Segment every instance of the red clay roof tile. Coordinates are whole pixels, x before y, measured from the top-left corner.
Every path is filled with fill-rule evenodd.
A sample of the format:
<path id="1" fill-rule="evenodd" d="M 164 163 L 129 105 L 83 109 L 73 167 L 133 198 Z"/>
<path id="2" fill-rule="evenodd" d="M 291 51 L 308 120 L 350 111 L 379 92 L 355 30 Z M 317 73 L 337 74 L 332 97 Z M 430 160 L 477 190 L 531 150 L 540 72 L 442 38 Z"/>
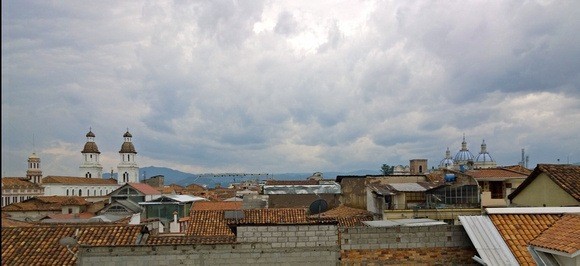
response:
<path id="1" fill-rule="evenodd" d="M 568 254 L 572 254 L 580 250 L 580 215 L 576 214 L 569 214 L 564 216 L 559 220 L 555 222 L 552 226 L 543 232 L 537 237 L 530 242 L 530 244 L 535 246 L 558 251 L 563 252 Z"/>

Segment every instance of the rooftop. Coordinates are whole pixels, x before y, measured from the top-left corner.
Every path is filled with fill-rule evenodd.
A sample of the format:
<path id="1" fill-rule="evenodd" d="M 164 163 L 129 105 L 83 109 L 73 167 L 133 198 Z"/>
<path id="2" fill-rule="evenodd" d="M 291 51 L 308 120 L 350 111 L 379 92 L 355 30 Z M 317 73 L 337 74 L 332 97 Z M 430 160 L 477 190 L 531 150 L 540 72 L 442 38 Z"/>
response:
<path id="1" fill-rule="evenodd" d="M 89 203 L 83 198 L 79 196 L 37 196 L 18 203 L 14 203 L 6 206 L 2 208 L 2 211 L 57 211 L 61 210 L 62 206 L 73 205 L 88 205 Z"/>
<path id="2" fill-rule="evenodd" d="M 502 180 L 515 178 L 519 178 L 524 179 L 528 177 L 528 174 L 508 169 L 502 168 L 488 168 L 484 169 L 476 169 L 465 172 L 470 175 L 479 180 L 484 180 L 495 179 Z"/>
<path id="3" fill-rule="evenodd" d="M 580 252 L 580 215 L 576 214 L 567 214 L 557 221 L 549 228 L 541 233 L 541 234 L 529 243 L 534 246 L 553 250 L 570 254 L 572 254 Z"/>
<path id="4" fill-rule="evenodd" d="M 580 202 L 580 165 L 547 164 L 538 164 L 536 167 L 526 180 L 513 192 L 507 198 L 512 199 L 521 191 L 536 178 L 541 174 L 545 174 L 555 183 L 574 198 Z"/>
<path id="5" fill-rule="evenodd" d="M 23 177 L 4 177 L 2 178 L 1 179 L 2 185 L 2 189 L 18 189 L 22 188 L 27 189 L 42 189 L 42 187 L 30 181 Z"/>
<path id="6" fill-rule="evenodd" d="M 117 180 L 111 178 L 107 179 L 99 178 L 87 178 L 83 177 L 63 176 L 47 176 L 42 179 L 42 184 L 70 184 L 105 185 L 117 185 Z"/>
<path id="7" fill-rule="evenodd" d="M 530 241 L 537 237 L 538 235 L 551 226 L 563 215 L 561 214 L 491 214 L 489 216 L 491 220 L 514 256 L 520 265 L 535 265 L 535 261 L 527 248 Z"/>
<path id="8" fill-rule="evenodd" d="M 98 246 L 117 245 L 130 245 L 135 244 L 137 237 L 141 230 L 141 226 L 115 225 L 94 224 L 90 225 L 77 224 L 73 225 L 60 225 L 40 225 L 29 227 L 2 228 L 2 265 L 76 265 L 76 259 L 71 253 L 67 251 L 66 247 L 60 244 L 59 240 L 65 237 L 76 237 L 79 244 L 84 245 Z M 78 247 L 71 247 L 73 252 L 77 251 Z"/>

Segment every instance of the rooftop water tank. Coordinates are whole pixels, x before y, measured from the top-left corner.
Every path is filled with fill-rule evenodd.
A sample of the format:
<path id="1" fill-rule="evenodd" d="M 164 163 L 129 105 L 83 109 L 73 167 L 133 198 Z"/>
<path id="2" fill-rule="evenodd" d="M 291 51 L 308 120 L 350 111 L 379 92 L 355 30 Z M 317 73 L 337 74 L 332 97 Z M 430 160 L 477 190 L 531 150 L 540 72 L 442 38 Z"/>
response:
<path id="1" fill-rule="evenodd" d="M 445 174 L 445 182 L 454 182 L 456 178 L 455 174 Z"/>

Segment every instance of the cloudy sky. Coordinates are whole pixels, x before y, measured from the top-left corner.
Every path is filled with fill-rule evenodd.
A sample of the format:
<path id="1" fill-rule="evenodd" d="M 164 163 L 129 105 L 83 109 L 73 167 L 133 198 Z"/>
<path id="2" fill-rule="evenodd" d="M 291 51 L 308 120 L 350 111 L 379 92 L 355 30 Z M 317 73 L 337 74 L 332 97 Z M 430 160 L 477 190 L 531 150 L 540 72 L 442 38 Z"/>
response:
<path id="1" fill-rule="evenodd" d="M 44 175 L 78 175 L 85 135 L 92 128 L 105 172 L 117 166 L 124 132 L 131 131 L 139 165 L 167 167 L 191 173 L 218 173 L 231 172 L 264 173 L 346 171 L 361 169 L 380 169 L 381 164 L 407 165 L 411 158 L 427 159 L 430 168 L 442 160 L 448 146 L 453 155 L 460 149 L 464 133 L 471 153 L 478 155 L 483 140 L 498 165 L 517 165 L 524 147 L 532 169 L 537 163 L 580 162 L 580 1 L 253 1 L 2 1 L 2 176 L 25 176 L 27 157 L 35 151 L 41 158 Z"/>

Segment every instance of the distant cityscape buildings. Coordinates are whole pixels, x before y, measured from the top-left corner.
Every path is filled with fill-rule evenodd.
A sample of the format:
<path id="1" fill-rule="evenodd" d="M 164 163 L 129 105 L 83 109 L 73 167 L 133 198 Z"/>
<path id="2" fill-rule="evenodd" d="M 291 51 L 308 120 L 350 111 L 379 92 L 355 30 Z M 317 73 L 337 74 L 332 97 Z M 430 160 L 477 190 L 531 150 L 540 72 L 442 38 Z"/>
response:
<path id="1" fill-rule="evenodd" d="M 43 174 L 41 168 L 41 159 L 34 153 L 27 158 L 28 168 L 26 172 L 26 177 L 2 177 L 2 206 L 24 201 L 33 197 L 42 196 L 103 196 L 108 194 L 122 185 L 128 183 L 139 183 L 139 167 L 136 161 L 136 150 L 132 142 L 132 134 L 127 130 L 123 136 L 124 140 L 119 151 L 120 159 L 119 163 L 117 167 L 118 173 L 117 180 L 113 179 L 103 179 L 103 167 L 100 162 L 100 152 L 95 140 L 96 135 L 90 129 L 86 135 L 86 142 L 81 152 L 82 156 L 82 161 L 79 167 L 80 176 L 76 177 L 70 176 L 47 176 L 43 178 Z"/>

